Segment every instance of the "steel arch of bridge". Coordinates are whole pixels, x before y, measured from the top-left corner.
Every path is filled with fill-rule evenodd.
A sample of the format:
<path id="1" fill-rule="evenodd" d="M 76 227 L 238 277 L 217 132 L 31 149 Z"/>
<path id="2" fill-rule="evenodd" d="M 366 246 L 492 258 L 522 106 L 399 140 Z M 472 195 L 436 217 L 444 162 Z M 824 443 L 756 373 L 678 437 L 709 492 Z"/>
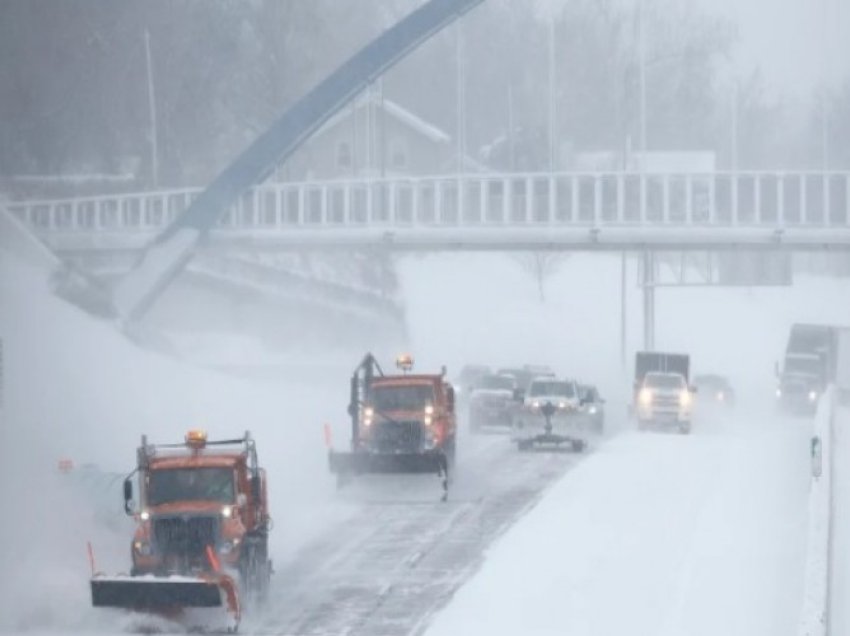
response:
<path id="1" fill-rule="evenodd" d="M 299 100 L 263 133 L 202 191 L 182 215 L 165 228 L 148 247 L 137 265 L 119 284 L 113 292 L 112 302 L 117 314 L 126 322 L 140 318 L 190 259 L 196 246 L 234 202 L 250 187 L 263 180 L 331 117 L 378 77 L 422 43 L 484 0 L 429 0 L 365 46 Z"/>

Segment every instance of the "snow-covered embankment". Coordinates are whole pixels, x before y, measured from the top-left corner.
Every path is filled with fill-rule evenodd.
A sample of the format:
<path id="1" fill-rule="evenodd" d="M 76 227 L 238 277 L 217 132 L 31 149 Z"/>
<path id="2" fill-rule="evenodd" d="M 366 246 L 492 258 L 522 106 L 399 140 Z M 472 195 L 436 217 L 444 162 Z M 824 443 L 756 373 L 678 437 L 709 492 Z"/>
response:
<path id="1" fill-rule="evenodd" d="M 714 426 L 705 425 L 691 436 L 626 433 L 611 441 L 554 486 L 547 496 L 494 546 L 480 571 L 466 584 L 433 623 L 428 635 L 475 633 L 500 634 L 730 634 L 775 636 L 795 633 L 799 617 L 805 559 L 809 429 L 805 421 L 753 416 L 724 417 Z"/>
<path id="2" fill-rule="evenodd" d="M 834 392 L 831 388 L 820 400 L 815 420 L 810 444 L 811 466 L 811 484 L 808 503 L 808 532 L 804 597 L 799 630 L 800 636 L 823 636 L 827 634 L 829 597 L 830 546 L 832 508 L 833 444 L 833 430 Z"/>

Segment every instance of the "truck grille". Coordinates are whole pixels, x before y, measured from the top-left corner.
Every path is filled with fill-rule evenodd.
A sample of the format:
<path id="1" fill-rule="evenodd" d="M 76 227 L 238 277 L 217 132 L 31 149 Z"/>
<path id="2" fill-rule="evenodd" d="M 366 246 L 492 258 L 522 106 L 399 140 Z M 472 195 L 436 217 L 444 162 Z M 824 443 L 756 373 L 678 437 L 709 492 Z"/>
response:
<path id="1" fill-rule="evenodd" d="M 678 396 L 656 396 L 653 401 L 653 405 L 655 408 L 668 409 L 678 409 L 680 402 Z"/>
<path id="2" fill-rule="evenodd" d="M 372 438 L 373 446 L 378 452 L 419 452 L 422 444 L 422 423 L 416 419 L 406 421 L 381 421 L 376 423 Z"/>
<path id="3" fill-rule="evenodd" d="M 153 520 L 153 543 L 158 553 L 164 556 L 181 556 L 194 560 L 203 558 L 207 546 L 216 547 L 220 533 L 219 528 L 219 520 L 217 516 L 203 516 L 175 517 L 158 517 Z"/>

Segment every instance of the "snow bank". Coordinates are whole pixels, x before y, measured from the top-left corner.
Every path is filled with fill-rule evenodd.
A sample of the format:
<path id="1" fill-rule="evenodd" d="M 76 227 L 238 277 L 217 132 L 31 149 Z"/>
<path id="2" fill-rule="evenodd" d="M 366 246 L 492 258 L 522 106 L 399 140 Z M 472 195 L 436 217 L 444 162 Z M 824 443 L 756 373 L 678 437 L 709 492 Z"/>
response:
<path id="1" fill-rule="evenodd" d="M 806 563 L 803 604 L 799 630 L 800 636 L 826 636 L 828 623 L 831 517 L 832 513 L 833 433 L 834 390 L 830 389 L 819 402 L 810 443 L 811 471 L 811 485 L 808 500 L 808 521 Z"/>
<path id="2" fill-rule="evenodd" d="M 51 271 L 60 265 L 59 259 L 19 220 L 12 215 L 4 206 L 0 205 L 0 249 L 10 254 L 14 254 L 17 259 L 46 271 Z"/>
<path id="3" fill-rule="evenodd" d="M 828 613 L 828 633 L 834 636 L 847 636 L 850 632 L 850 607 L 847 602 L 850 591 L 850 427 L 850 409 L 846 399 L 846 395 L 842 398 L 836 395 L 832 431 L 831 520 L 829 553 L 830 559 Z M 821 545 L 821 555 L 826 551 Z"/>
<path id="4" fill-rule="evenodd" d="M 260 459 L 270 473 L 272 515 L 279 521 L 271 539 L 274 559 L 283 559 L 314 535 L 317 528 L 341 512 L 328 504 L 335 490 L 327 471 L 320 423 L 344 412 L 345 378 L 330 377 L 323 383 L 304 386 L 296 382 L 254 384 L 204 370 L 134 346 L 111 323 L 97 320 L 49 294 L 45 270 L 25 265 L 0 249 L 0 336 L 4 343 L 5 404 L 0 415 L 0 498 L 15 510 L 0 525 L 0 559 L 4 574 L 0 592 L 0 631 L 90 625 L 93 618 L 87 587 L 89 571 L 85 542 L 93 541 L 99 569 L 109 573 L 126 572 L 129 566 L 128 550 L 129 534 L 123 516 L 119 491 L 114 502 L 114 523 L 104 524 L 103 494 L 77 487 L 78 483 L 57 470 L 58 459 L 71 458 L 77 466 L 91 463 L 104 472 L 128 473 L 133 467 L 140 434 L 147 433 L 152 441 L 180 441 L 188 428 L 206 427 L 211 437 L 231 437 L 249 429 L 257 440 Z"/>
<path id="5" fill-rule="evenodd" d="M 464 586 L 427 632 L 429 636 L 469 634 L 670 634 L 715 634 L 767 635 L 791 634 L 799 616 L 805 537 L 805 508 L 807 483 L 806 426 L 764 418 L 762 427 L 746 418 L 723 422 L 716 430 L 688 437 L 627 433 L 611 441 L 559 482 L 536 507 L 494 546 L 479 573 Z"/>

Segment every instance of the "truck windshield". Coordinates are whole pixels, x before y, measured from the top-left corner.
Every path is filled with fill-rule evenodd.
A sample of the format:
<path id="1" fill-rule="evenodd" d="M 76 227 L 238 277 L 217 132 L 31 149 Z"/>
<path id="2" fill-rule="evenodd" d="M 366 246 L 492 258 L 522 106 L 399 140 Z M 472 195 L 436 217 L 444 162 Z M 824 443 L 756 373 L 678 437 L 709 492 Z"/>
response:
<path id="1" fill-rule="evenodd" d="M 147 493 L 148 505 L 154 506 L 183 501 L 211 501 L 225 503 L 231 503 L 235 500 L 233 471 L 229 468 L 180 468 L 151 470 L 148 478 Z"/>
<path id="2" fill-rule="evenodd" d="M 814 375 L 818 375 L 821 370 L 820 360 L 816 358 L 792 358 L 786 358 L 785 369 L 785 373 L 794 373 Z"/>
<path id="3" fill-rule="evenodd" d="M 645 386 L 653 388 L 672 389 L 684 388 L 684 381 L 682 376 L 674 374 L 647 374 L 645 382 Z"/>
<path id="4" fill-rule="evenodd" d="M 458 377 L 458 383 L 463 384 L 473 383 L 479 378 L 491 372 L 489 368 L 485 366 L 466 366 L 462 368 Z"/>
<path id="5" fill-rule="evenodd" d="M 514 383 L 513 379 L 509 377 L 492 375 L 483 377 L 478 384 L 477 388 L 481 389 L 498 390 L 506 390 L 510 391 L 513 389 Z"/>
<path id="6" fill-rule="evenodd" d="M 433 386 L 426 384 L 420 385 L 393 385 L 373 387 L 371 400 L 374 407 L 378 412 L 402 410 L 407 411 L 414 411 L 423 410 L 425 406 L 434 404 L 434 395 Z"/>
<path id="7" fill-rule="evenodd" d="M 542 396 L 558 396 L 571 398 L 575 396 L 575 389 L 573 384 L 569 382 L 559 381 L 536 381 L 531 384 L 529 394 L 531 397 Z"/>

